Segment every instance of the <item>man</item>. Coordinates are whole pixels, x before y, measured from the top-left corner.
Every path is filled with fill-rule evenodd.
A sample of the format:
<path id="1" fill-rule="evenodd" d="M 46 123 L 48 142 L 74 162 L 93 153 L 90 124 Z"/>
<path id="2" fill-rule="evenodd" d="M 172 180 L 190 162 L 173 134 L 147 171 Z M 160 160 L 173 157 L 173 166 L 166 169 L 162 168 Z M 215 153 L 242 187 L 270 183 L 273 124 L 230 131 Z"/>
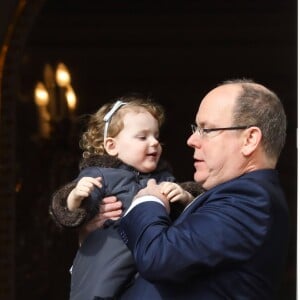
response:
<path id="1" fill-rule="evenodd" d="M 281 102 L 273 92 L 261 85 L 248 80 L 237 80 L 226 82 L 209 92 L 201 102 L 196 118 L 196 125 L 192 125 L 193 132 L 186 144 L 194 149 L 194 179 L 207 191 L 194 199 L 173 223 L 169 217 L 169 204 L 154 181 L 149 181 L 148 186 L 137 194 L 131 206 L 120 221 L 120 233 L 124 241 L 133 254 L 139 273 L 138 277 L 133 284 L 121 297 L 122 300 L 195 299 L 211 300 L 222 299 L 274 299 L 284 270 L 288 241 L 288 210 L 275 166 L 285 142 L 286 130 L 286 118 Z M 110 209 L 102 207 L 102 212 Z"/>

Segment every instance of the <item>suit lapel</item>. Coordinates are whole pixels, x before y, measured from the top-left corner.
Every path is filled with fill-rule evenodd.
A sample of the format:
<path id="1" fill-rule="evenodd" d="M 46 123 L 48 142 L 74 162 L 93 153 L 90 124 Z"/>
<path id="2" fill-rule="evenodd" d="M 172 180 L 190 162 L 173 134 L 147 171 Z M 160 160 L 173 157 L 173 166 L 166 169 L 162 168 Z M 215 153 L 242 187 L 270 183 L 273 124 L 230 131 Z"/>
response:
<path id="1" fill-rule="evenodd" d="M 179 218 L 183 217 L 182 216 L 187 214 L 192 211 L 196 207 L 202 206 L 206 199 L 207 199 L 207 194 L 208 196 L 209 191 L 205 192 L 204 192 L 200 195 L 195 198 L 194 199 L 193 201 L 186 206 L 184 210 L 181 214 Z"/>

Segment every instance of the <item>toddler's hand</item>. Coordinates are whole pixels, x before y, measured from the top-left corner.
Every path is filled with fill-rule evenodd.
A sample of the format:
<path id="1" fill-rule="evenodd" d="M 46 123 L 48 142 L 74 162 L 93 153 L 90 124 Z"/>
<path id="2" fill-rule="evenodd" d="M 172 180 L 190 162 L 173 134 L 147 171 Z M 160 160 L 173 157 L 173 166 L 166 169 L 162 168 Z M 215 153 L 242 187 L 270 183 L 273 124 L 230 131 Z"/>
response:
<path id="1" fill-rule="evenodd" d="M 161 193 L 165 195 L 167 199 L 171 202 L 179 201 L 185 204 L 189 203 L 193 198 L 193 197 L 190 193 L 185 190 L 179 185 L 173 182 L 163 182 L 159 184 L 160 190 L 161 188 Z"/>
<path id="2" fill-rule="evenodd" d="M 76 186 L 70 193 L 67 200 L 67 205 L 69 210 L 72 211 L 79 207 L 83 199 L 84 199 L 89 196 L 95 187 L 97 187 L 101 188 L 102 186 L 101 181 L 101 177 L 94 178 L 92 177 L 82 177 L 78 182 Z"/>

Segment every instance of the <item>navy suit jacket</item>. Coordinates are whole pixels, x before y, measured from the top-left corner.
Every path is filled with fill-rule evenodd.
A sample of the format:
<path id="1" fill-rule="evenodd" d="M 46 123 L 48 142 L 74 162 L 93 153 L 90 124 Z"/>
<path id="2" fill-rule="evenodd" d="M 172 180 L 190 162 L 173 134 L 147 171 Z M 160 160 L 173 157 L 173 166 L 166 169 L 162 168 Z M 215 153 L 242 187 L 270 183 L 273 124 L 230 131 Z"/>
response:
<path id="1" fill-rule="evenodd" d="M 249 299 L 257 300 L 264 299 L 274 299 L 283 274 L 287 253 L 289 225 L 287 207 L 284 195 L 279 182 L 277 171 L 269 169 L 254 171 L 246 174 L 215 187 L 196 198 L 173 223 L 169 217 L 163 205 L 153 201 L 148 201 L 137 205 L 121 220 L 120 233 L 123 240 L 132 252 L 140 274 L 131 287 L 124 292 L 120 299 L 140 300 L 177 299 L 191 300 L 196 299 L 210 300 L 215 299 L 234 299 L 238 300 Z"/>

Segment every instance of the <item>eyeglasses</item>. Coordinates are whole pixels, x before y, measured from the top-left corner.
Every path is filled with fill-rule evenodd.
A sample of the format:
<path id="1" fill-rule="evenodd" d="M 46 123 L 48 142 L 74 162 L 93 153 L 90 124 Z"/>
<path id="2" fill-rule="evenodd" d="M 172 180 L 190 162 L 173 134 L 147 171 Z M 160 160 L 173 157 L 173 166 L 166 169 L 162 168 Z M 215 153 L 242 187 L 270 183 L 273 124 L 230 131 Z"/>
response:
<path id="1" fill-rule="evenodd" d="M 193 133 L 196 133 L 200 135 L 201 136 L 206 136 L 210 133 L 216 131 L 233 130 L 240 130 L 247 129 L 255 125 L 236 126 L 232 127 L 210 128 L 202 128 L 196 125 L 192 124 L 191 127 Z"/>

